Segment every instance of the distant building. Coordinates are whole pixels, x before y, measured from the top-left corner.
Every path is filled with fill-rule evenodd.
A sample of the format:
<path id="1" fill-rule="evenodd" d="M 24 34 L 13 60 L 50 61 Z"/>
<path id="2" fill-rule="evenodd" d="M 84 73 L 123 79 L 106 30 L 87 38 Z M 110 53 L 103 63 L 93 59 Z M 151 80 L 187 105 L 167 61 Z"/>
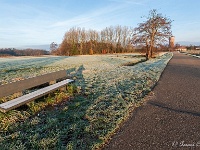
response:
<path id="1" fill-rule="evenodd" d="M 196 50 L 200 50 L 200 46 L 196 46 L 195 48 Z"/>
<path id="2" fill-rule="evenodd" d="M 175 50 L 178 51 L 184 52 L 188 50 L 187 49 L 185 46 L 178 46 L 180 47 L 176 47 Z"/>
<path id="3" fill-rule="evenodd" d="M 172 36 L 170 37 L 169 38 L 169 49 L 173 49 L 175 45 L 175 38 L 176 37 Z"/>

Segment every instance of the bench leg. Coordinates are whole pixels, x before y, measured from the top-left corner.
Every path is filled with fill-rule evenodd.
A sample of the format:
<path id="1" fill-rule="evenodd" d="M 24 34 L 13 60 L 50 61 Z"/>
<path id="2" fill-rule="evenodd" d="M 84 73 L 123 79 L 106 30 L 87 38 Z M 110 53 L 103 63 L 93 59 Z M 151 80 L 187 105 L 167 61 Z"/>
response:
<path id="1" fill-rule="evenodd" d="M 61 86 L 60 91 L 65 92 L 66 90 L 66 86 L 63 87 L 62 88 Z"/>
<path id="2" fill-rule="evenodd" d="M 23 95 L 23 93 L 21 92 L 16 92 L 18 93 L 14 93 L 13 96 L 15 97 L 19 97 Z"/>
<path id="3" fill-rule="evenodd" d="M 56 80 L 52 80 L 54 81 L 50 81 L 49 84 L 50 85 L 57 83 L 56 82 Z"/>

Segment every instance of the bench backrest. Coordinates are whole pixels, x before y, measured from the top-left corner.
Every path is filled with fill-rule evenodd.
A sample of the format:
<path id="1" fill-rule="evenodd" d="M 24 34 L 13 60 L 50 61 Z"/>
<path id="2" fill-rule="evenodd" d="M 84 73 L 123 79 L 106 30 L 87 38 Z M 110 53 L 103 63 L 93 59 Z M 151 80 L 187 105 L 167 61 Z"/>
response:
<path id="1" fill-rule="evenodd" d="M 12 94 L 23 91 L 24 90 L 29 89 L 33 87 L 35 87 L 39 85 L 41 85 L 48 82 L 57 80 L 58 79 L 66 77 L 66 72 L 65 70 L 61 70 L 61 71 L 54 72 L 31 78 L 25 79 L 20 81 L 12 82 L 14 83 L 9 83 L 4 85 L 0 85 L 0 98 Z"/>

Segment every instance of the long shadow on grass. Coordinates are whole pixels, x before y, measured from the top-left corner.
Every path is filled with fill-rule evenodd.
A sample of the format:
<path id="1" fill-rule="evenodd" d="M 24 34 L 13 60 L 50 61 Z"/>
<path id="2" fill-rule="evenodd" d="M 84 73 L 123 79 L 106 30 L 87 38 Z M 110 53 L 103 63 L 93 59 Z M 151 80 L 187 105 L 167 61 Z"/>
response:
<path id="1" fill-rule="evenodd" d="M 17 123 L 10 127 L 6 133 L 0 133 L 0 145 L 1 149 L 61 149 L 92 149 L 93 144 L 98 141 L 98 137 L 94 134 L 92 129 L 87 118 L 86 113 L 88 108 L 92 102 L 89 97 L 82 94 L 78 94 L 72 99 L 67 101 L 63 101 L 60 105 L 56 105 L 53 109 L 48 110 L 48 109 L 42 111 L 35 116 L 20 123 Z M 85 68 L 82 66 L 80 66 L 77 72 L 83 86 L 85 81 L 82 73 Z"/>

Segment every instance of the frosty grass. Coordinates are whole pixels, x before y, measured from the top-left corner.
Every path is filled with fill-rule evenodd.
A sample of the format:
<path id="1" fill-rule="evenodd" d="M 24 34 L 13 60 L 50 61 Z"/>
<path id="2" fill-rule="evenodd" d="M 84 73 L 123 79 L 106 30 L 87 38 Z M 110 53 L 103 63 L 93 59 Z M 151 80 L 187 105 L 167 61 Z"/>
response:
<path id="1" fill-rule="evenodd" d="M 9 144 L 10 138 L 6 136 L 1 138 L 3 146 L 9 148 L 17 146 L 35 148 L 57 148 L 64 149 L 65 145 L 69 149 L 90 149 L 97 148 L 106 142 L 113 134 L 119 126 L 129 115 L 130 110 L 132 110 L 139 104 L 142 99 L 151 89 L 159 79 L 161 74 L 168 62 L 172 57 L 173 53 L 166 53 L 161 56 L 133 66 L 124 66 L 124 64 L 131 62 L 137 62 L 145 58 L 137 57 L 133 57 L 134 54 L 102 55 L 63 57 L 49 57 L 31 58 L 31 57 L 7 59 L 0 59 L 0 80 L 1 84 L 35 76 L 58 70 L 65 69 L 69 77 L 75 80 L 75 84 L 79 94 L 83 95 L 82 97 L 74 98 L 60 111 L 47 113 L 46 116 L 39 116 L 33 117 L 29 123 L 21 124 L 20 129 L 27 128 L 27 131 L 18 131 L 18 128 L 12 130 L 13 134 L 17 134 L 18 141 L 12 140 L 12 145 Z M 37 122 L 33 127 L 32 122 L 36 121 Z M 23 143 L 19 141 L 27 141 Z M 47 123 L 43 124 L 46 120 Z M 28 137 L 25 140 L 24 137 Z"/>

